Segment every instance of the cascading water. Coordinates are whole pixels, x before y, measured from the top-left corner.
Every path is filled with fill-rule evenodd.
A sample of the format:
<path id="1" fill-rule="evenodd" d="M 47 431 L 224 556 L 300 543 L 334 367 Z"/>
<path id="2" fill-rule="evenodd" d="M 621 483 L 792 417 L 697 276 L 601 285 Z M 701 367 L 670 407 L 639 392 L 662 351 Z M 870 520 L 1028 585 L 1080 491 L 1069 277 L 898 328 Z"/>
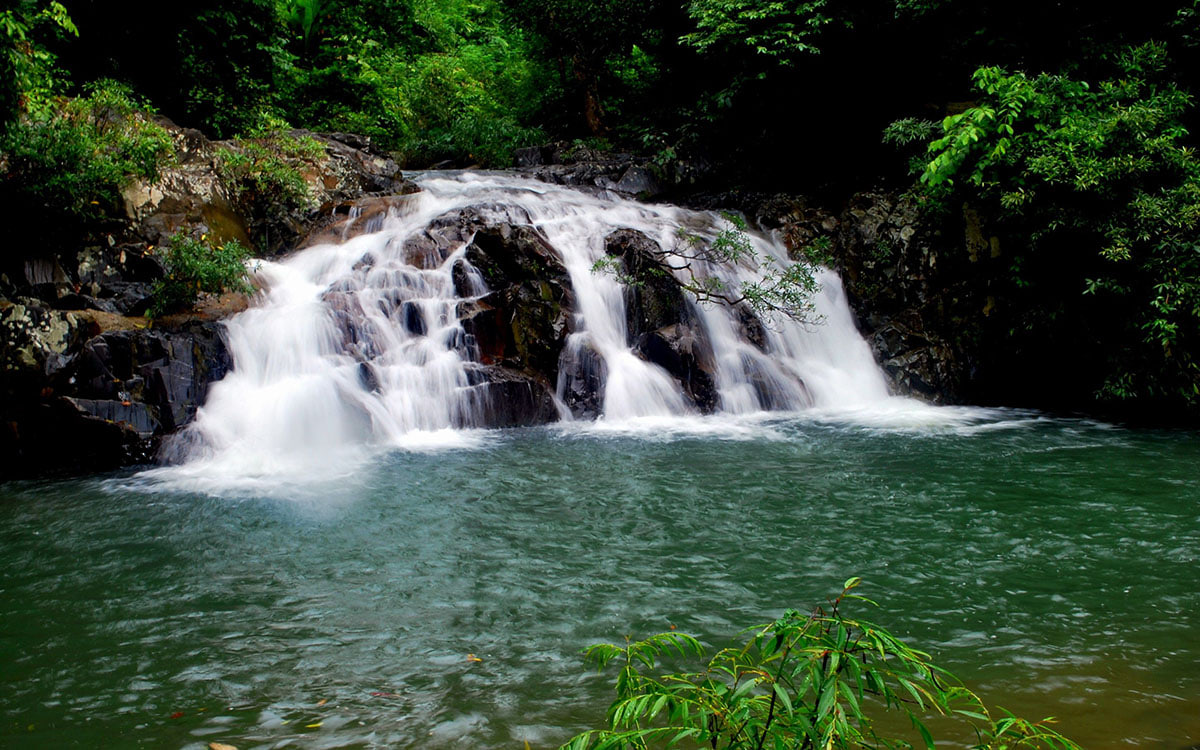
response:
<path id="1" fill-rule="evenodd" d="M 484 280 L 465 258 L 470 236 L 445 235 L 443 242 L 414 241 L 432 236 L 431 221 L 468 207 L 488 220 L 534 225 L 560 257 L 573 293 L 570 329 L 562 348 L 555 400 L 559 419 L 573 418 L 563 400 L 574 372 L 603 370 L 599 425 L 694 415 L 699 411 L 675 377 L 630 346 L 624 284 L 614 275 L 594 271 L 596 261 L 605 256 L 605 238 L 617 229 L 635 229 L 667 249 L 675 246 L 679 226 L 712 238 L 720 220 L 712 215 L 583 192 L 501 173 L 429 173 L 417 179 L 423 191 L 391 202 L 389 210 L 373 218 L 372 232 L 304 249 L 279 262 L 260 262 L 256 273 L 263 290 L 255 305 L 228 322 L 228 337 L 234 368 L 211 389 L 208 400 L 176 446 L 183 461 L 168 472 L 249 477 L 285 476 L 308 472 L 316 466 L 348 465 L 378 447 L 421 447 L 471 442 L 473 427 L 491 427 L 479 374 L 480 351 L 460 319 L 462 307 L 489 292 Z M 716 412 L 738 416 L 765 411 L 885 409 L 891 401 L 884 377 L 855 328 L 837 275 L 821 270 L 813 323 L 780 318 L 759 327 L 758 341 L 749 341 L 739 313 L 722 304 L 690 305 L 708 349 Z M 732 288 L 756 279 L 761 271 L 745 262 L 732 267 L 706 268 Z M 782 243 L 754 233 L 750 237 L 757 255 L 788 264 Z"/>

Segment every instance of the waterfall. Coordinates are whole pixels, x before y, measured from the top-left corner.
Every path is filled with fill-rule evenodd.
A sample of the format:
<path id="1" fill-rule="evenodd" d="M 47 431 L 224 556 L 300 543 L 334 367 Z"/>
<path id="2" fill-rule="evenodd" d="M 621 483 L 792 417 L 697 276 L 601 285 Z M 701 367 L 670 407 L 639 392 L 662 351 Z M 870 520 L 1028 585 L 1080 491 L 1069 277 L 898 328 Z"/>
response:
<path id="1" fill-rule="evenodd" d="M 836 273 L 821 270 L 812 320 L 760 320 L 742 308 L 687 301 L 686 324 L 669 329 L 671 346 L 690 347 L 687 363 L 706 390 L 702 399 L 645 351 L 668 340 L 665 333 L 639 349 L 632 345 L 627 312 L 630 290 L 618 276 L 593 269 L 606 254 L 606 238 L 617 230 L 635 230 L 665 250 L 677 246 L 680 227 L 711 240 L 722 222 L 716 215 L 536 182 L 510 173 L 432 173 L 416 178 L 423 191 L 391 200 L 371 217 L 353 215 L 351 223 L 373 230 L 346 238 L 334 234 L 281 260 L 258 262 L 255 275 L 262 290 L 254 306 L 227 322 L 233 370 L 211 388 L 207 401 L 175 447 L 184 469 L 247 476 L 289 475 L 360 457 L 373 449 L 471 444 L 479 429 L 522 420 L 503 416 L 519 409 L 540 415 L 535 421 L 597 419 L 602 424 L 716 412 L 728 415 L 883 408 L 893 399 L 865 341 L 856 330 Z M 523 241 L 548 245 L 564 273 L 570 297 L 556 375 L 541 375 L 524 364 L 501 378 L 479 340 L 482 329 L 464 322 L 471 310 L 494 314 L 494 291 L 467 252 L 481 226 L 525 226 Z M 718 276 L 732 289 L 761 275 L 755 263 L 744 261 L 731 267 L 702 265 L 702 273 Z M 752 232 L 748 236 L 758 257 L 789 264 L 784 246 L 776 238 Z M 568 402 L 583 388 L 596 401 L 591 412 Z"/>

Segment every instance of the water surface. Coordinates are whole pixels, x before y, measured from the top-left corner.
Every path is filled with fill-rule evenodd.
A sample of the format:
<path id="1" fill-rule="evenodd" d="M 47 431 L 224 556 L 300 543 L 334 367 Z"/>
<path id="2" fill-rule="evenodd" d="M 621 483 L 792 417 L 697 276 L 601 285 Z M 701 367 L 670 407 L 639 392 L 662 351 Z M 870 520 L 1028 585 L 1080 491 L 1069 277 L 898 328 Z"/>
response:
<path id="1" fill-rule="evenodd" d="M 679 628 L 722 646 L 738 629 L 820 601 L 853 574 L 884 607 L 867 615 L 928 650 L 989 699 L 1028 715 L 1062 717 L 1061 729 L 1091 748 L 1182 748 L 1200 742 L 1200 475 L 1200 444 L 1195 433 L 1138 431 L 1016 412 L 966 412 L 933 426 L 851 422 L 841 418 L 714 419 L 622 429 L 561 427 L 476 433 L 466 447 L 383 453 L 332 480 L 201 493 L 172 489 L 153 475 L 0 485 L 0 746 L 202 748 L 212 741 L 254 747 L 551 747 L 600 720 L 610 698 L 609 677 L 587 671 L 579 653 L 592 642 Z"/>

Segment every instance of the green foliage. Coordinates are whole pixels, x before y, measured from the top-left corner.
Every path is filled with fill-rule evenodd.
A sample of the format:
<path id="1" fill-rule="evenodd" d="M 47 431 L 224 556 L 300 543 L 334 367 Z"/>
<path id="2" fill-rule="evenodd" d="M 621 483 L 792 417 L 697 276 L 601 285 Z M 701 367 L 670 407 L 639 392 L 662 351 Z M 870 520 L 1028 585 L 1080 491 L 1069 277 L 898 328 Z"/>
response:
<path id="1" fill-rule="evenodd" d="M 972 748 L 1078 750 L 1078 746 L 1050 728 L 1053 718 L 1035 722 L 988 710 L 980 698 L 932 661 L 927 653 L 909 647 L 878 625 L 843 614 L 842 605 L 853 601 L 870 602 L 853 592 L 860 580 L 852 577 L 837 598 L 808 615 L 789 609 L 778 621 L 748 629 L 746 643 L 722 649 L 692 672 L 653 674 L 662 656 L 704 658 L 705 650 L 697 639 L 674 631 L 624 645 L 598 644 L 588 649 L 585 656 L 601 670 L 614 662 L 619 664 L 615 686 L 617 695 L 607 714 L 607 728 L 579 734 L 563 746 L 564 750 L 603 750 L 706 746 L 719 750 L 867 748 L 905 748 L 913 743 L 878 724 L 878 715 L 892 712 L 907 719 L 925 748 L 932 750 L 935 741 L 925 722 L 931 714 L 954 718 L 973 730 Z"/>
<path id="2" fill-rule="evenodd" d="M 636 76 L 641 72 L 652 74 L 655 64 L 641 47 L 638 55 L 632 50 L 652 34 L 648 22 L 663 4 L 655 0 L 504 0 L 521 23 L 530 25 L 543 40 L 545 52 L 566 78 L 569 70 L 570 80 L 563 83 L 571 90 L 583 122 L 592 136 L 605 136 L 610 129 L 604 91 L 614 78 Z"/>
<path id="3" fill-rule="evenodd" d="M 976 106 L 943 121 L 943 136 L 932 142 L 921 180 L 935 196 L 971 199 L 987 207 L 1022 251 L 1012 259 L 1014 282 L 1046 298 L 1090 297 L 1107 310 L 1114 329 L 1106 333 L 1107 363 L 1102 398 L 1140 397 L 1200 408 L 1200 167 L 1183 124 L 1193 100 L 1167 77 L 1165 47 L 1153 43 L 1125 50 L 1119 58 L 1119 76 L 1093 84 L 1063 76 L 1014 74 L 997 68 L 982 68 L 974 75 L 979 97 Z M 1049 277 L 1027 270 L 1035 265 L 1048 270 Z"/>
<path id="4" fill-rule="evenodd" d="M 29 112 L 35 117 L 45 117 L 55 85 L 53 71 L 55 58 L 34 36 L 39 27 L 47 27 L 74 35 L 78 33 L 65 8 L 57 1 L 44 3 L 25 0 L 12 3 L 0 13 L 0 126 L 7 124 L 23 113 Z"/>
<path id="5" fill-rule="evenodd" d="M 249 293 L 253 290 L 246 277 L 246 263 L 250 257 L 249 251 L 234 239 L 219 245 L 212 245 L 204 236 L 198 240 L 181 233 L 171 237 L 163 261 L 165 268 L 165 277 L 154 284 L 152 291 L 153 302 L 147 314 L 152 317 L 193 305 L 201 293 L 219 294 L 228 291 Z"/>
<path id="6" fill-rule="evenodd" d="M 259 130 L 255 137 L 236 139 L 234 147 L 222 147 L 217 154 L 218 171 L 229 187 L 236 201 L 248 206 L 271 204 L 282 211 L 308 208 L 312 200 L 310 189 L 301 171 L 305 166 L 324 154 L 324 147 L 317 141 L 307 136 L 296 137 L 281 131 Z"/>
<path id="7" fill-rule="evenodd" d="M 177 21 L 177 28 L 163 31 L 175 34 L 178 58 L 177 81 L 163 80 L 156 83 L 190 121 L 218 137 L 225 138 L 244 132 L 255 123 L 263 111 L 273 108 L 282 83 L 281 76 L 285 55 L 280 22 L 274 0 L 205 0 Z M 173 84 L 177 93 L 169 93 Z"/>
<path id="8" fill-rule="evenodd" d="M 91 85 L 86 96 L 62 101 L 43 118 L 28 117 L 10 126 L 4 135 L 1 150 L 5 153 L 4 196 L 35 216 L 48 213 L 79 222 L 94 221 L 114 213 L 120 204 L 120 190 L 135 178 L 156 182 L 161 165 L 173 156 L 173 144 L 166 130 L 149 119 L 145 112 L 148 105 L 135 99 L 127 88 L 108 80 Z"/>
<path id="9" fill-rule="evenodd" d="M 747 46 L 756 53 L 774 58 L 783 63 L 792 62 L 797 54 L 810 54 L 820 52 L 814 41 L 823 28 L 835 21 L 836 3 L 834 9 L 830 9 L 830 0 L 774 0 L 767 2 L 760 0 L 692 0 L 688 7 L 688 11 L 696 26 L 696 30 L 682 37 L 685 42 L 701 50 L 724 45 Z"/>
<path id="10" fill-rule="evenodd" d="M 396 150 L 405 162 L 423 164 L 446 159 L 508 167 L 514 148 L 545 138 L 541 132 L 527 124 L 539 110 L 548 88 L 546 70 L 533 58 L 525 33 L 507 24 L 496 2 L 433 2 L 400 0 L 373 0 L 369 9 L 330 2 L 314 3 L 307 1 L 284 4 L 286 15 L 297 36 L 288 73 L 295 94 L 280 106 L 289 119 L 313 129 L 351 131 L 371 136 L 381 146 Z M 368 23 L 368 17 L 386 19 L 383 24 Z"/>

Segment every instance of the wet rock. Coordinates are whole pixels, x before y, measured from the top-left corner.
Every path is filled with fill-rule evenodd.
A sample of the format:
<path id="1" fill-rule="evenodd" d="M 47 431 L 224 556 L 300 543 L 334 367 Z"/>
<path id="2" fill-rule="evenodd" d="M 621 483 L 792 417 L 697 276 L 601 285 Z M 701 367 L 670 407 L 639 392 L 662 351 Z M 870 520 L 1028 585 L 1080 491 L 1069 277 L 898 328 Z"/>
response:
<path id="1" fill-rule="evenodd" d="M 711 369 L 712 353 L 702 329 L 688 325 L 676 324 L 641 335 L 635 343 L 635 351 L 648 361 L 662 368 L 678 380 L 685 394 L 702 413 L 710 413 L 716 410 L 719 397 Z"/>
<path id="2" fill-rule="evenodd" d="M 896 392 L 916 396 L 937 403 L 945 403 L 961 390 L 962 369 L 955 352 L 944 340 L 920 329 L 921 321 L 910 315 L 888 320 L 871 333 L 868 339 L 877 360 L 891 381 Z M 905 317 L 914 325 L 906 325 Z"/>
<path id="3" fill-rule="evenodd" d="M 701 411 L 707 413 L 715 410 L 718 398 L 713 375 L 712 351 L 704 326 L 676 280 L 659 260 L 662 254 L 659 244 L 637 230 L 620 229 L 606 237 L 606 252 L 622 260 L 622 273 L 628 280 L 625 290 L 627 336 L 630 346 L 646 360 L 661 367 L 678 380 L 683 391 Z"/>
<path id="4" fill-rule="evenodd" d="M 658 243 L 637 230 L 622 229 L 609 234 L 605 241 L 606 253 L 621 259 L 622 274 L 629 282 L 624 290 L 628 341 L 631 345 L 643 334 L 668 326 L 684 323 L 694 323 L 696 318 L 689 301 L 673 276 L 660 261 L 662 251 Z"/>
<path id="5" fill-rule="evenodd" d="M 667 161 L 642 155 L 588 148 L 577 144 L 560 142 L 520 149 L 513 154 L 516 167 L 538 180 L 588 190 L 617 194 L 641 200 L 655 200 L 679 191 L 693 190 L 711 177 L 714 171 L 711 164 L 702 157 L 675 158 Z"/>
<path id="6" fill-rule="evenodd" d="M 475 303 L 460 310 L 463 327 L 476 340 L 483 363 L 501 365 L 534 376 L 547 385 L 557 382 L 559 357 L 570 328 L 574 297 L 568 274 L 552 247 L 536 229 L 527 225 L 501 224 L 478 230 L 466 250 L 465 258 L 481 275 L 490 292 Z"/>
<path id="7" fill-rule="evenodd" d="M 738 304 L 734 309 L 737 316 L 738 328 L 742 339 L 747 341 L 761 351 L 766 353 L 767 339 L 766 330 L 761 320 L 747 304 Z"/>
<path id="8" fill-rule="evenodd" d="M 468 414 L 474 416 L 461 415 L 457 426 L 500 428 L 538 425 L 557 421 L 559 416 L 551 389 L 539 378 L 529 377 L 506 368 L 485 366 L 476 368 L 472 379 L 477 381 L 468 394 Z"/>
<path id="9" fill-rule="evenodd" d="M 414 302 L 404 302 L 402 306 L 402 313 L 403 325 L 406 330 L 413 335 L 422 336 L 426 334 L 427 328 L 420 309 Z"/>
<path id="10" fill-rule="evenodd" d="M 9 371 L 0 380 L 7 397 L 0 409 L 0 422 L 6 426 L 0 433 L 0 476 L 24 476 L 106 470 L 150 459 L 160 438 L 192 420 L 211 383 L 224 376 L 231 364 L 218 323 L 194 320 L 170 330 L 139 329 L 108 331 L 85 339 L 75 352 L 69 346 L 56 368 L 41 367 L 42 374 L 36 378 Z M 79 322 L 77 336 L 84 337 L 86 328 L 96 324 Z"/>
<path id="11" fill-rule="evenodd" d="M 607 364 L 585 335 L 578 334 L 569 341 L 563 356 L 563 363 L 559 375 L 559 383 L 557 390 L 564 404 L 576 419 L 595 419 L 603 415 L 604 387 L 607 380 Z"/>

